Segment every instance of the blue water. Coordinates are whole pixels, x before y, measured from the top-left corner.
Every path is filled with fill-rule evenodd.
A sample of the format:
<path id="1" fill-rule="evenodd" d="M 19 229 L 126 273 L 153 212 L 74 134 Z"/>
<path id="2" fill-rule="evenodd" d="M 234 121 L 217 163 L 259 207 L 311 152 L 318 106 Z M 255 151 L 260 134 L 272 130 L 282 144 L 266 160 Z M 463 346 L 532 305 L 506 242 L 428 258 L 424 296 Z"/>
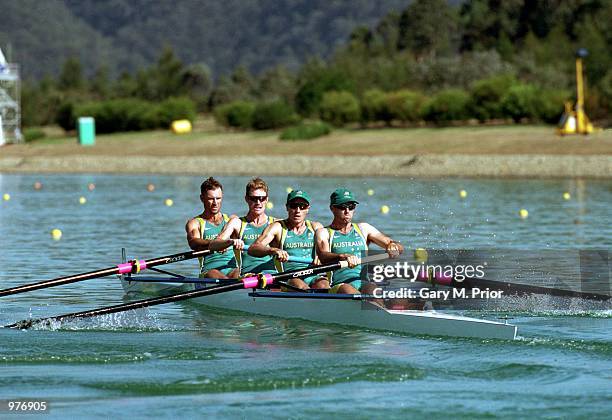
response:
<path id="1" fill-rule="evenodd" d="M 354 418 L 418 416 L 435 418 L 530 417 L 608 417 L 612 411 L 612 313 L 609 308 L 582 305 L 554 310 L 542 309 L 537 301 L 515 299 L 504 311 L 519 328 L 519 340 L 511 341 L 410 336 L 211 311 L 189 303 L 173 304 L 63 325 L 59 330 L 44 329 L 25 331 L 0 329 L 0 400 L 29 398 L 49 402 L 51 417 L 199 416 L 296 418 L 332 416 Z M 612 247 L 612 182 L 585 181 L 415 180 L 387 178 L 277 178 L 269 178 L 274 215 L 283 217 L 286 187 L 306 189 L 314 199 L 310 218 L 329 223 L 328 194 L 339 185 L 354 189 L 361 203 L 355 219 L 367 221 L 409 247 L 482 249 L 501 248 L 534 253 L 545 251 L 571 254 L 576 249 L 609 251 Z M 10 193 L 10 201 L 0 201 L 0 289 L 118 264 L 123 246 L 131 257 L 150 258 L 186 250 L 184 227 L 186 219 L 200 212 L 198 177 L 70 175 L 0 175 L 0 194 Z M 107 277 L 0 299 L 0 325 L 31 317 L 43 317 L 120 303 L 125 299 L 117 280 Z M 246 207 L 243 198 L 247 177 L 222 177 L 225 193 L 224 212 L 242 215 Z M 181 273 L 193 274 L 197 264 L 192 260 L 173 267 Z M 49 232 L 56 227 L 64 233 L 60 241 L 53 241 Z M 521 207 L 530 211 L 525 221 L 517 216 Z M 378 211 L 383 204 L 391 208 L 386 216 Z M 9 415 L 6 407 L 0 406 L 0 419 Z M 163 204 L 166 197 L 175 201 L 171 208 Z M 460 200 L 459 190 L 466 189 L 468 197 Z M 34 182 L 43 182 L 42 190 L 34 190 Z M 155 184 L 155 192 L 147 192 L 147 183 Z M 82 195 L 88 202 L 82 206 L 78 201 Z M 567 190 L 572 200 L 561 197 Z"/>

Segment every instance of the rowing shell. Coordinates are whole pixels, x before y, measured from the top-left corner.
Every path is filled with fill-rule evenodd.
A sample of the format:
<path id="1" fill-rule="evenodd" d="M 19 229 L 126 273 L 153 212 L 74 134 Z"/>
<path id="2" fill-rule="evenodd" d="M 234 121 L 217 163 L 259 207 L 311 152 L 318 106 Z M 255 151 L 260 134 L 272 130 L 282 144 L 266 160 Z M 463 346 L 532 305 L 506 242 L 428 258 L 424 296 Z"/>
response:
<path id="1" fill-rule="evenodd" d="M 334 324 L 375 330 L 422 335 L 500 339 L 512 340 L 516 338 L 517 327 L 511 324 L 432 311 L 408 310 L 387 310 L 363 301 L 356 295 L 334 295 L 313 293 L 289 292 L 252 291 L 243 289 L 215 295 L 205 296 L 194 299 L 196 303 L 211 307 L 268 316 L 304 320 L 328 324 Z M 201 284 L 191 283 L 176 284 L 159 277 L 146 277 L 138 276 L 131 279 L 127 277 L 121 280 L 125 293 L 141 293 L 157 295 L 165 295 L 183 292 L 201 288 Z"/>

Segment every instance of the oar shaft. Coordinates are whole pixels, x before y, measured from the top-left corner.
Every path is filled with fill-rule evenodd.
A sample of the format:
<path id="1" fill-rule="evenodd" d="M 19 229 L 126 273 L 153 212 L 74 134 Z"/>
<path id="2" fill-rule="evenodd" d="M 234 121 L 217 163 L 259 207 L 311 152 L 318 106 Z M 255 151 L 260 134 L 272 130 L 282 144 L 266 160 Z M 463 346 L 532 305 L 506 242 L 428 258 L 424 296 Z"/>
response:
<path id="1" fill-rule="evenodd" d="M 119 274 L 124 274 L 142 270 L 152 267 L 172 263 L 204 256 L 211 252 L 207 250 L 189 251 L 156 258 L 147 260 L 132 261 L 120 264 L 116 266 L 94 271 L 69 276 L 61 277 L 55 279 L 34 283 L 19 286 L 2 290 L 0 290 L 0 297 L 5 296 L 33 291 L 40 289 L 63 285 L 96 278 Z"/>
<path id="2" fill-rule="evenodd" d="M 45 288 L 63 285 L 99 277 L 103 277 L 115 274 L 118 274 L 118 268 L 116 266 L 104 269 L 70 276 L 62 277 L 41 282 L 28 284 L 2 290 L 0 290 L 0 297 L 5 296 L 32 291 Z"/>
<path id="3" fill-rule="evenodd" d="M 235 282 L 235 283 L 191 291 L 184 293 L 137 301 L 91 310 L 66 314 L 52 317 L 30 320 L 25 320 L 9 325 L 4 328 L 11 328 L 26 329 L 36 324 L 58 321 L 105 315 L 163 304 L 180 301 L 200 296 L 210 295 L 243 288 L 242 282 Z"/>
<path id="4" fill-rule="evenodd" d="M 292 256 L 289 256 L 289 257 L 288 261 L 298 263 L 311 264 L 313 263 L 313 259 L 311 258 L 304 258 Z"/>
<path id="5" fill-rule="evenodd" d="M 502 291 L 506 294 L 539 294 L 562 297 L 572 297 L 595 300 L 611 300 L 610 296 L 603 294 L 568 290 L 549 287 L 516 283 L 498 281 L 476 278 L 466 278 L 462 282 L 448 276 L 436 277 L 431 280 L 424 276 L 418 276 L 417 281 L 429 282 L 455 288 L 463 289 L 486 288 L 497 291 Z"/>

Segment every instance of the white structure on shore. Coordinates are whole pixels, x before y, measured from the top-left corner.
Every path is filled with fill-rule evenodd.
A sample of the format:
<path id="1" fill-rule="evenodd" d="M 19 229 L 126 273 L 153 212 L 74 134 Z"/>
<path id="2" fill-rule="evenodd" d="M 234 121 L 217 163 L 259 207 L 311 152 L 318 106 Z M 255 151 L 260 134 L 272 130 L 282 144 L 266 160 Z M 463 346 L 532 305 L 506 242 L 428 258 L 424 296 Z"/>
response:
<path id="1" fill-rule="evenodd" d="M 21 129 L 20 85 L 19 66 L 16 64 L 7 62 L 0 48 L 0 119 L 1 123 L 0 128 L 0 139 L 9 142 L 18 142 L 22 140 Z"/>

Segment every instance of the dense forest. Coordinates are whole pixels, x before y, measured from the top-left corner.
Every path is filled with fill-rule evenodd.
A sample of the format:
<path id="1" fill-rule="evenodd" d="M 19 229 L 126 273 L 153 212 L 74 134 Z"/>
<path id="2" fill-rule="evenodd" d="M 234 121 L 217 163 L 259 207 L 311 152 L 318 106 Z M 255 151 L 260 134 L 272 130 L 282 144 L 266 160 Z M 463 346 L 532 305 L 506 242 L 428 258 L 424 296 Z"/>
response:
<path id="1" fill-rule="evenodd" d="M 0 45 L 6 54 L 10 43 L 12 59 L 22 64 L 23 77 L 39 79 L 46 75 L 57 76 L 65 60 L 72 57 L 80 59 L 85 74 L 90 76 L 103 65 L 114 77 L 123 71 L 133 72 L 156 61 L 165 45 L 172 48 L 181 61 L 206 67 L 214 75 L 226 73 L 241 64 L 254 73 L 279 63 L 295 70 L 308 56 L 328 57 L 336 47 L 342 44 L 356 25 L 372 25 L 389 11 L 403 9 L 409 0 L 190 0 L 17 0 L 0 0 Z"/>
<path id="2" fill-rule="evenodd" d="M 224 31 L 225 40 L 219 39 L 226 58 L 186 59 L 188 48 L 173 48 L 172 37 L 136 35 L 135 28 L 157 28 L 160 33 L 169 31 L 200 39 L 205 20 L 178 28 L 173 16 L 179 6 L 163 8 L 164 1 L 155 3 L 158 20 L 134 12 L 140 2 L 106 1 L 74 1 L 62 3 L 84 22 L 95 22 L 101 51 L 110 37 L 123 39 L 128 51 L 143 50 L 142 45 L 154 46 L 136 69 L 115 75 L 109 66 L 101 65 L 90 74 L 79 55 L 65 60 L 57 77 L 50 77 L 24 85 L 24 124 L 39 125 L 55 121 L 67 129 L 72 128 L 75 115 L 94 114 L 98 121 L 106 121 L 106 131 L 160 127 L 177 115 L 193 116 L 196 111 L 213 111 L 218 121 L 228 126 L 261 129 L 274 128 L 319 119 L 337 126 L 349 123 L 396 125 L 429 123 L 442 124 L 473 119 L 483 122 L 498 121 L 555 122 L 563 110 L 563 102 L 573 99 L 575 51 L 580 47 L 586 48 L 585 71 L 589 93 L 586 106 L 590 116 L 608 125 L 612 102 L 612 2 L 603 0 L 548 1 L 510 0 L 470 0 L 455 3 L 442 0 L 416 0 L 396 11 L 392 10 L 372 24 L 356 24 L 357 19 L 350 20 L 352 28 L 340 43 L 329 33 L 348 22 L 340 17 L 342 8 L 351 8 L 356 2 L 330 2 L 319 11 L 309 5 L 319 2 L 252 2 L 275 7 L 275 15 L 264 16 L 254 9 L 243 15 L 243 31 Z M 295 42 L 289 56 L 278 50 L 274 58 L 264 58 L 282 38 L 290 45 Z M 215 60 L 228 70 L 213 76 L 210 69 Z M 100 18 L 109 3 L 116 4 L 116 14 Z M 299 19 L 299 10 L 309 9 L 307 22 Z M 302 22 L 300 35 L 287 22 Z M 327 51 L 313 46 L 326 43 Z M 322 10 L 331 12 L 327 17 L 321 16 Z"/>

